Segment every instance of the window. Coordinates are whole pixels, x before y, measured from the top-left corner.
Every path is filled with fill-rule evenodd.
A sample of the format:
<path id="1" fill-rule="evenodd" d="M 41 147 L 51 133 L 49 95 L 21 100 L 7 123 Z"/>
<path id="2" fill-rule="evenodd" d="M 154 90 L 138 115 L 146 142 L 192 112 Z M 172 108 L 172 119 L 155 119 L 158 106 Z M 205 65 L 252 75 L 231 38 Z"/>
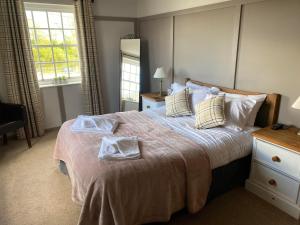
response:
<path id="1" fill-rule="evenodd" d="M 122 100 L 134 102 L 139 102 L 140 81 L 140 67 L 139 60 L 127 57 L 123 57 L 122 70 L 122 80 L 121 84 L 122 96 Z"/>
<path id="2" fill-rule="evenodd" d="M 58 79 L 78 81 L 80 80 L 80 66 L 76 26 L 74 11 L 74 7 L 66 5 L 54 5 L 30 3 L 26 3 L 25 5 L 28 24 L 34 59 L 37 74 L 40 84 L 50 83 Z"/>

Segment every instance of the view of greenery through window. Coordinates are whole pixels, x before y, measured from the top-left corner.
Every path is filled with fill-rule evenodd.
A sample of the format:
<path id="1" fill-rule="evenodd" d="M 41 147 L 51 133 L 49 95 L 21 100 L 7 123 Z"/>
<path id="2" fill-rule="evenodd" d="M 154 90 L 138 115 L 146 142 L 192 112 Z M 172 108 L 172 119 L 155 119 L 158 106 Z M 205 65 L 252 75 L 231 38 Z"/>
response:
<path id="1" fill-rule="evenodd" d="M 80 77 L 80 68 L 76 28 L 74 13 L 67 11 L 53 11 L 29 9 L 26 6 L 26 13 L 34 58 L 37 74 L 39 80 L 50 80 L 56 78 L 65 78 Z"/>

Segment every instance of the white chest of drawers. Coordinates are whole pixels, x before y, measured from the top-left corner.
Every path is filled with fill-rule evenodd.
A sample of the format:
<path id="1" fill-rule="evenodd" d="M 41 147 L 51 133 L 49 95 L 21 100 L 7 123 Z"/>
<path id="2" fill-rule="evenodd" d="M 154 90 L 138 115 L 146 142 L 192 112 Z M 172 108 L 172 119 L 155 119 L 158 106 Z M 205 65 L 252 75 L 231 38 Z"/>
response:
<path id="1" fill-rule="evenodd" d="M 250 191 L 277 207 L 284 211 L 298 220 L 300 216 L 300 198 L 299 194 L 300 180 L 300 152 L 298 152 L 298 143 L 300 143 L 300 137 L 297 137 L 296 133 L 296 129 L 292 129 L 284 131 L 275 131 L 263 129 L 263 131 L 259 131 L 256 133 L 264 135 L 254 135 L 253 148 L 253 154 L 250 177 L 246 182 L 246 189 Z"/>

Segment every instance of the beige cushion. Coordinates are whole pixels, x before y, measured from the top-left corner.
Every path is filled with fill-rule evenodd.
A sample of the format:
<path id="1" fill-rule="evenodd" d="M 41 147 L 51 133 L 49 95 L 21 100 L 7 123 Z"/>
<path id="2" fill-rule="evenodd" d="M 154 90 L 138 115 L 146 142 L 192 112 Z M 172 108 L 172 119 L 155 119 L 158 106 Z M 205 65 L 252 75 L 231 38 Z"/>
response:
<path id="1" fill-rule="evenodd" d="M 185 90 L 179 92 L 176 94 L 169 96 L 168 95 L 165 99 L 166 105 L 166 116 L 174 117 L 181 116 L 188 116 L 192 115 L 192 114 L 189 103 L 189 94 L 187 89 L 183 89 Z"/>
<path id="2" fill-rule="evenodd" d="M 223 125 L 225 124 L 224 106 L 225 102 L 225 97 L 223 96 L 216 96 L 211 98 L 210 98 L 196 105 L 195 109 L 196 125 L 195 123 L 196 128 L 201 129 L 211 128 Z"/>

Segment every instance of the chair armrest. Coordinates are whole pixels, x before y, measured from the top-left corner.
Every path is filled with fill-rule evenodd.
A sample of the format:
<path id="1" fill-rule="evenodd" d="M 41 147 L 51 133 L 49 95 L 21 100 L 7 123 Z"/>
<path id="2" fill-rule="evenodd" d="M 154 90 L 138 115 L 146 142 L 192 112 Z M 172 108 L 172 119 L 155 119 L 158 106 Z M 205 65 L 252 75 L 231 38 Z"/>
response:
<path id="1" fill-rule="evenodd" d="M 25 122 L 27 122 L 27 115 L 26 108 L 24 105 L 18 104 L 4 103 L 0 103 L 0 114 L 1 120 L 6 121 L 12 121 L 21 120 Z"/>

